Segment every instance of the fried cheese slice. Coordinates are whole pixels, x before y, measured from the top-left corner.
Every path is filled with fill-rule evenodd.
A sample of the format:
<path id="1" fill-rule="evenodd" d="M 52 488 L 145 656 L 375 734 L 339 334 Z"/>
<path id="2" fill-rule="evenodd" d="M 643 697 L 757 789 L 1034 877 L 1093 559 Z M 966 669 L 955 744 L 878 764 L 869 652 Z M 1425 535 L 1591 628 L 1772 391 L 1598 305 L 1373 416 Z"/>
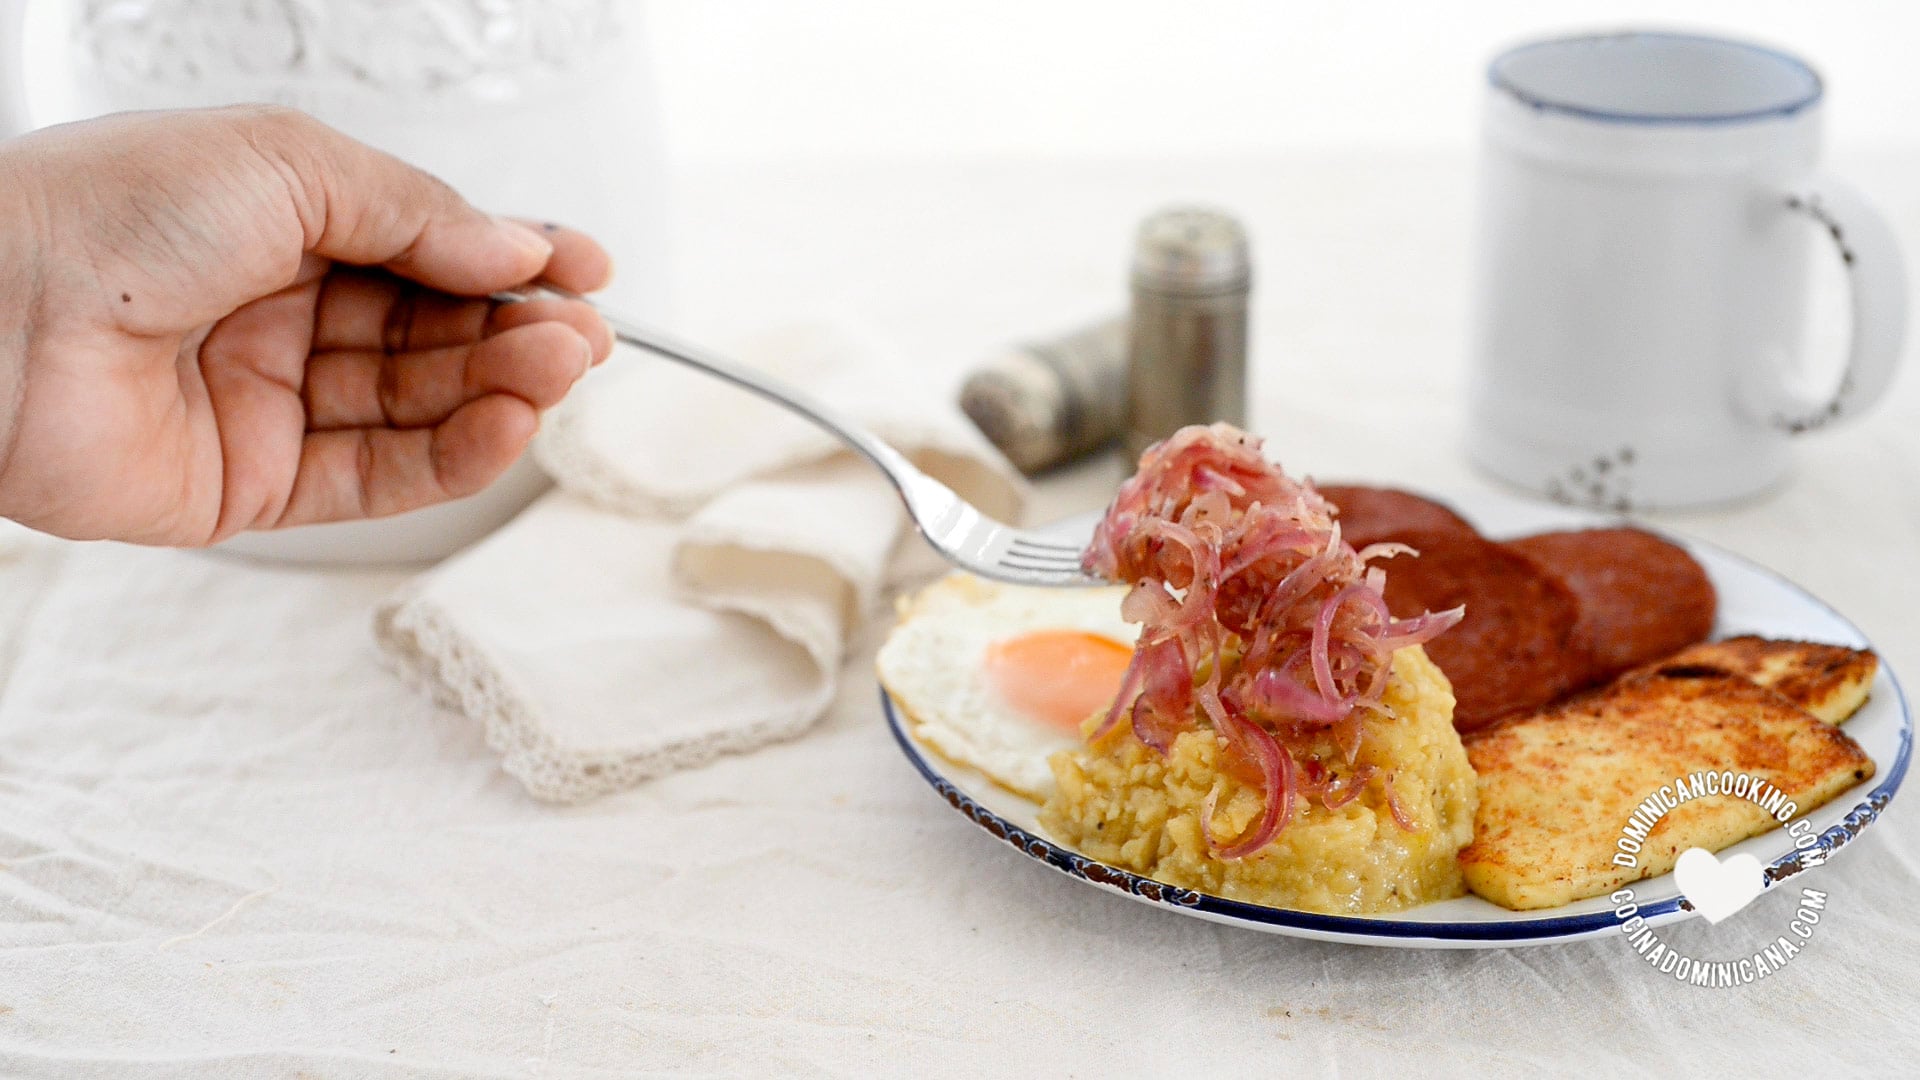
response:
<path id="1" fill-rule="evenodd" d="M 1852 716 L 1865 703 L 1879 664 L 1874 652 L 1833 645 L 1789 640 L 1774 640 L 1748 635 L 1694 645 L 1660 663 L 1657 668 L 1708 667 L 1742 677 L 1780 693 L 1825 722 L 1838 725 Z"/>
<path id="2" fill-rule="evenodd" d="M 1541 909 L 1611 892 L 1626 883 L 1669 873 L 1681 853 L 1696 846 L 1715 851 L 1783 824 L 1758 804 L 1736 795 L 1709 795 L 1680 802 L 1655 823 L 1630 867 L 1616 863 L 1617 842 L 1642 803 L 1662 788 L 1702 772 L 1745 774 L 1767 781 L 1795 803 L 1794 817 L 1817 807 L 1874 774 L 1874 763 L 1849 736 L 1772 689 L 1707 666 L 1681 666 L 1670 661 L 1552 707 L 1467 736 L 1466 748 L 1480 781 L 1474 840 L 1459 856 L 1469 890 L 1513 910 Z"/>

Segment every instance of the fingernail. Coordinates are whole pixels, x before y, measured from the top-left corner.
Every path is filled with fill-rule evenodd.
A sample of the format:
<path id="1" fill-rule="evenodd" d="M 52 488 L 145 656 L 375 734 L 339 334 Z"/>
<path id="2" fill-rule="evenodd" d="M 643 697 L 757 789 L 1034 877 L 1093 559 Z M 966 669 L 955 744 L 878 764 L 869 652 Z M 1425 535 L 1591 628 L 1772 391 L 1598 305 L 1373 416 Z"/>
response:
<path id="1" fill-rule="evenodd" d="M 512 241 L 517 247 L 530 254 L 536 255 L 543 261 L 550 257 L 553 251 L 553 244 L 539 233 L 520 223 L 496 216 L 493 221 Z"/>
<path id="2" fill-rule="evenodd" d="M 579 336 L 582 343 L 583 364 L 579 372 L 576 376 L 576 381 L 584 377 L 593 366 L 594 361 L 592 343 L 584 336 Z"/>

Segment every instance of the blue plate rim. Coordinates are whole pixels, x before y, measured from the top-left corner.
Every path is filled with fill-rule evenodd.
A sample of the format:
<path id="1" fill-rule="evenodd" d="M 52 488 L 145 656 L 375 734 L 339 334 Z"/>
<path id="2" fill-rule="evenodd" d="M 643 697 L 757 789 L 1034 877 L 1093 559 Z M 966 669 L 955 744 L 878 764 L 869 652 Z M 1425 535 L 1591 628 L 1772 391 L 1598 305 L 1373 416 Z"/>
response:
<path id="1" fill-rule="evenodd" d="M 1476 922 L 1413 922 L 1316 913 L 1251 904 L 1164 883 L 1096 860 L 1019 827 L 980 804 L 933 768 L 906 731 L 891 697 L 883 686 L 879 690 L 881 708 L 894 739 L 922 778 L 950 805 L 979 826 L 1034 859 L 1087 883 L 1118 889 L 1144 902 L 1235 921 L 1363 940 L 1386 938 L 1412 941 L 1528 943 L 1574 940 L 1619 927 L 1620 921 L 1611 910 L 1568 916 Z M 1765 867 L 1767 889 L 1809 868 L 1808 858 L 1818 854 L 1812 865 L 1820 865 L 1856 837 L 1881 814 L 1905 778 L 1912 752 L 1913 718 L 1903 686 L 1882 654 L 1878 666 L 1892 687 L 1902 723 L 1898 750 L 1883 779 L 1836 824 L 1823 831 L 1814 844 L 1790 852 Z M 1826 612 L 1870 646 L 1871 640 L 1837 609 L 1774 569 L 1707 541 L 1661 533 L 1682 545 L 1702 548 L 1772 578 Z M 1673 897 L 1640 906 L 1638 914 L 1650 922 L 1669 921 L 1692 911 L 1683 898 Z"/>

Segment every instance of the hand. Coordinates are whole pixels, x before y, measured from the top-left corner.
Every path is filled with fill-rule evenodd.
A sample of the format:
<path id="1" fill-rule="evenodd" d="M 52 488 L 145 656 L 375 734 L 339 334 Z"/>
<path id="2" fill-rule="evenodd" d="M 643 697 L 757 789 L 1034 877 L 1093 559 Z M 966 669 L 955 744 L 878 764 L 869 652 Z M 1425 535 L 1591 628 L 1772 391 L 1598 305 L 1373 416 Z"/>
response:
<path id="1" fill-rule="evenodd" d="M 522 454 L 544 410 L 613 348 L 608 328 L 585 304 L 554 299 L 499 306 L 478 297 L 540 277 L 576 292 L 600 288 L 611 274 L 608 256 L 586 236 L 550 225 L 537 228 L 485 216 L 436 179 L 288 109 L 249 108 L 124 115 L 47 130 L 0 145 L 0 515 L 69 538 L 203 546 L 240 531 L 394 514 L 481 490 Z"/>

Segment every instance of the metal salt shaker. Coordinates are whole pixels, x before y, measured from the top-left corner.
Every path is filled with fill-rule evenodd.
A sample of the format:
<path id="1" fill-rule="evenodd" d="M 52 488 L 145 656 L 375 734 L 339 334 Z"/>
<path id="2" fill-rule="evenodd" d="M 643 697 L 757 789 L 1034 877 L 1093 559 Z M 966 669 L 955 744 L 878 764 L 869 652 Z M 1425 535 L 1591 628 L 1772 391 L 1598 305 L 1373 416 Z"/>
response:
<path id="1" fill-rule="evenodd" d="M 1051 340 L 1017 345 L 969 376 L 961 391 L 961 408 L 1017 468 L 1030 475 L 1075 459 L 1112 441 L 1121 431 L 1125 399 L 1127 319 L 1114 318 Z"/>
<path id="2" fill-rule="evenodd" d="M 1131 457 L 1185 425 L 1221 421 L 1245 425 L 1247 336 L 1251 270 L 1246 232 L 1234 218 L 1218 210 L 1175 206 L 1152 215 L 1139 228 L 1133 257 L 1124 442 Z"/>

